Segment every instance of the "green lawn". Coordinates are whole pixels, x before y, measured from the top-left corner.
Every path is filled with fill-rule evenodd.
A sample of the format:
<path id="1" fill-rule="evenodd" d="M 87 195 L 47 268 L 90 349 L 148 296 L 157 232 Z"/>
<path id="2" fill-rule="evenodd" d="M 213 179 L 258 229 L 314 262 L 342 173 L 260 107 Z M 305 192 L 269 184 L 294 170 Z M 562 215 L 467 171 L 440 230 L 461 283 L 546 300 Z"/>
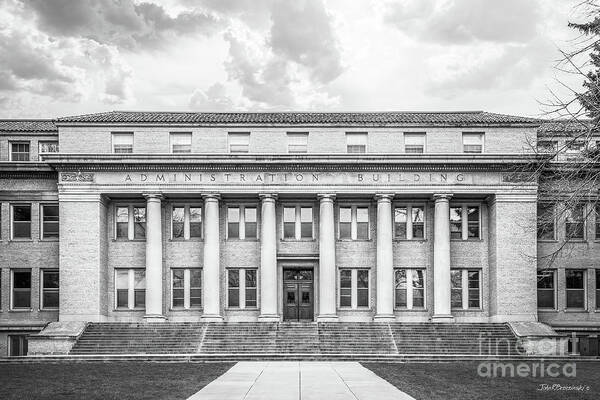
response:
<path id="1" fill-rule="evenodd" d="M 116 362 L 112 363 L 83 363 L 0 364 L 0 399 L 54 399 L 175 399 L 186 399 L 229 369 L 234 363 L 165 363 Z"/>
<path id="2" fill-rule="evenodd" d="M 493 378 L 479 376 L 478 371 L 479 363 L 469 362 L 463 363 L 410 363 L 406 364 L 362 363 L 368 368 L 400 389 L 418 400 L 439 400 L 458 399 L 464 400 L 479 399 L 505 399 L 509 400 L 532 399 L 556 400 L 573 399 L 600 399 L 600 362 L 576 362 L 576 377 L 535 377 Z M 544 391 L 538 390 L 541 384 L 569 386 L 588 386 L 590 390 L 585 392 L 560 390 Z"/>

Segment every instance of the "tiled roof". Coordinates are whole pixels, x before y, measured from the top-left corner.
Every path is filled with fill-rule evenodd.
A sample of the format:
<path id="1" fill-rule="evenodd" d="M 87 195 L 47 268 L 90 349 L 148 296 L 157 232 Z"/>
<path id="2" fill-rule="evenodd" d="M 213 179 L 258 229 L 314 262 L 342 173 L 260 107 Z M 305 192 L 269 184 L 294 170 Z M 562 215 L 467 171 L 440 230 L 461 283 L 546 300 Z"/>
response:
<path id="1" fill-rule="evenodd" d="M 53 120 L 43 119 L 0 119 L 0 132 L 57 132 L 57 128 Z"/>
<path id="2" fill-rule="evenodd" d="M 590 128 L 590 121 L 583 119 L 578 120 L 572 119 L 567 120 L 565 119 L 561 119 L 559 120 L 555 120 L 543 122 L 538 129 L 538 132 L 544 134 L 565 134 L 581 132 L 588 131 Z"/>
<path id="3" fill-rule="evenodd" d="M 540 123 L 538 119 L 477 111 L 453 112 L 164 112 L 112 111 L 108 112 L 58 118 L 56 123 L 122 123 L 159 124 L 203 124 L 210 125 L 214 124 L 283 125 L 368 125 L 372 126 L 399 125 L 440 125 L 444 126 L 489 125 L 536 125 Z"/>

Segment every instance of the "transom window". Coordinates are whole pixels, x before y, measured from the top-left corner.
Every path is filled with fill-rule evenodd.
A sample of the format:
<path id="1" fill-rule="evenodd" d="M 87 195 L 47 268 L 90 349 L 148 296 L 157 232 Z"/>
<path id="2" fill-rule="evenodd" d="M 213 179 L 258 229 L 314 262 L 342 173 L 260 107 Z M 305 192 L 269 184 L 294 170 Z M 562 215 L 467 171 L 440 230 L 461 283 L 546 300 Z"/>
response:
<path id="1" fill-rule="evenodd" d="M 42 141 L 38 142 L 38 151 L 41 156 L 41 154 L 54 153 L 58 153 L 59 151 L 59 146 L 58 141 Z"/>
<path id="2" fill-rule="evenodd" d="M 425 133 L 404 133 L 404 143 L 405 153 L 425 153 L 425 140 L 426 136 Z"/>
<path id="3" fill-rule="evenodd" d="M 192 147 L 192 133 L 188 132 L 178 133 L 170 133 L 171 153 L 191 153 Z"/>
<path id="4" fill-rule="evenodd" d="M 339 206 L 339 239 L 364 240 L 369 240 L 369 206 Z"/>
<path id="5" fill-rule="evenodd" d="M 566 307 L 574 309 L 585 309 L 586 307 L 585 273 L 585 270 L 568 269 L 565 271 L 566 277 Z"/>
<path id="6" fill-rule="evenodd" d="M 351 308 L 353 309 L 369 307 L 370 302 L 369 281 L 369 269 L 339 269 L 339 308 Z"/>
<path id="7" fill-rule="evenodd" d="M 145 206 L 124 205 L 122 206 L 115 206 L 115 236 L 117 239 L 140 240 L 145 239 L 146 233 L 146 210 Z"/>
<path id="8" fill-rule="evenodd" d="M 463 153 L 482 153 L 484 146 L 484 133 L 463 133 Z"/>
<path id="9" fill-rule="evenodd" d="M 284 206 L 283 211 L 283 239 L 294 239 L 298 240 L 305 239 L 313 239 L 313 210 L 312 206 L 305 206 L 297 205 L 295 206 Z"/>
<path id="10" fill-rule="evenodd" d="M 242 309 L 249 308 L 257 308 L 257 269 L 227 269 L 228 279 L 228 308 L 238 308 Z"/>
<path id="11" fill-rule="evenodd" d="M 12 239 L 31 239 L 31 204 L 18 205 L 14 204 L 16 205 L 11 205 L 12 229 Z"/>
<path id="12" fill-rule="evenodd" d="M 538 271 L 537 276 L 537 300 L 538 308 L 555 309 L 556 307 L 555 300 L 556 302 L 556 272 L 553 270 L 545 270 L 543 271 Z"/>
<path id="13" fill-rule="evenodd" d="M 201 238 L 202 234 L 202 206 L 184 205 L 175 205 L 172 210 L 172 239 L 181 239 L 188 240 L 192 238 Z"/>
<path id="14" fill-rule="evenodd" d="M 172 269 L 172 308 L 182 308 L 184 309 L 197 308 L 202 306 L 202 269 Z"/>
<path id="15" fill-rule="evenodd" d="M 32 282 L 31 277 L 31 269 L 13 269 L 11 272 L 11 285 L 12 289 L 11 304 L 11 309 L 31 309 L 31 286 Z"/>
<path id="16" fill-rule="evenodd" d="M 117 269 L 115 272 L 115 303 L 117 309 L 141 309 L 145 308 L 146 277 L 145 276 L 145 269 Z"/>
<path id="17" fill-rule="evenodd" d="M 112 137 L 113 153 L 133 153 L 134 137 L 133 132 L 125 132 L 123 133 L 112 133 Z"/>
<path id="18" fill-rule="evenodd" d="M 568 239 L 584 239 L 585 235 L 585 204 L 577 204 L 570 207 L 567 207 L 565 211 L 565 215 L 566 223 L 565 221 L 566 237 Z"/>
<path id="19" fill-rule="evenodd" d="M 347 149 L 347 153 L 367 153 L 367 132 L 353 132 L 351 133 L 346 133 Z"/>
<path id="20" fill-rule="evenodd" d="M 227 208 L 227 239 L 257 239 L 257 208 L 254 206 L 248 206 L 242 205 L 240 206 L 231 206 Z"/>
<path id="21" fill-rule="evenodd" d="M 555 209 L 554 204 L 548 203 L 537 203 L 537 235 L 538 239 L 547 240 L 555 240 Z"/>
<path id="22" fill-rule="evenodd" d="M 45 309 L 58 309 L 59 305 L 59 270 L 41 270 L 41 300 L 40 308 Z"/>
<path id="23" fill-rule="evenodd" d="M 229 133 L 228 137 L 229 145 L 229 153 L 249 153 L 249 145 L 250 133 L 246 132 L 242 133 Z"/>
<path id="24" fill-rule="evenodd" d="M 451 308 L 474 309 L 479 309 L 481 306 L 481 270 L 452 269 L 451 272 Z"/>
<path id="25" fill-rule="evenodd" d="M 287 132 L 288 146 L 288 153 L 307 153 L 308 145 L 308 132 Z"/>
<path id="26" fill-rule="evenodd" d="M 425 269 L 395 269 L 395 308 L 402 308 L 411 309 L 418 308 L 425 308 Z"/>
<path id="27" fill-rule="evenodd" d="M 410 204 L 406 205 L 399 205 L 394 208 L 394 235 L 396 239 L 424 239 L 425 227 L 425 209 L 424 205 L 413 205 Z"/>
<path id="28" fill-rule="evenodd" d="M 41 217 L 42 221 L 41 228 L 41 239 L 55 238 L 59 237 L 59 205 L 41 205 Z"/>
<path id="29" fill-rule="evenodd" d="M 454 205 L 450 207 L 450 231 L 451 239 L 462 239 L 460 240 L 476 239 L 480 239 L 480 207 L 476 205 L 466 205 Z M 467 220 L 466 224 L 462 223 Z"/>
<path id="30" fill-rule="evenodd" d="M 10 142 L 10 161 L 30 161 L 30 142 Z"/>

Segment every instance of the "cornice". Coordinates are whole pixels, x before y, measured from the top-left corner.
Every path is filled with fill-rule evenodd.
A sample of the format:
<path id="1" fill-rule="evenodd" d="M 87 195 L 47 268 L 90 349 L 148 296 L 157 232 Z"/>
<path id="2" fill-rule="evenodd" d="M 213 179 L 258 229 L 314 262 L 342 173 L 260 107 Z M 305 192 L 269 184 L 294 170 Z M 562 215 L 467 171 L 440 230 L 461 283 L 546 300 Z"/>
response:
<path id="1" fill-rule="evenodd" d="M 0 179 L 52 179 L 57 180 L 57 173 L 54 168 L 46 163 L 34 162 L 7 162 L 0 162 Z"/>

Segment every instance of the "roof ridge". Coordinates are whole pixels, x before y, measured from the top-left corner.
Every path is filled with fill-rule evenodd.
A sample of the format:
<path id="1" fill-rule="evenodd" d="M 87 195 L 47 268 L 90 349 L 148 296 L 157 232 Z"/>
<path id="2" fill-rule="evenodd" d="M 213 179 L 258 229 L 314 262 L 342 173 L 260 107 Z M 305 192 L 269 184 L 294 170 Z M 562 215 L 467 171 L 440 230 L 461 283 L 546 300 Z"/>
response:
<path id="1" fill-rule="evenodd" d="M 411 111 L 403 110 L 371 111 L 318 111 L 304 110 L 300 111 L 296 110 L 278 111 L 193 111 L 176 111 L 168 110 L 164 111 L 158 110 L 114 110 L 105 112 L 92 113 L 77 115 L 77 117 L 93 115 L 116 113 L 150 113 L 173 114 L 410 114 L 482 114 L 480 113 L 495 114 L 481 110 L 436 111 Z M 68 118 L 73 116 L 67 116 L 59 118 Z M 496 114 L 499 115 L 511 115 L 505 114 Z"/>

